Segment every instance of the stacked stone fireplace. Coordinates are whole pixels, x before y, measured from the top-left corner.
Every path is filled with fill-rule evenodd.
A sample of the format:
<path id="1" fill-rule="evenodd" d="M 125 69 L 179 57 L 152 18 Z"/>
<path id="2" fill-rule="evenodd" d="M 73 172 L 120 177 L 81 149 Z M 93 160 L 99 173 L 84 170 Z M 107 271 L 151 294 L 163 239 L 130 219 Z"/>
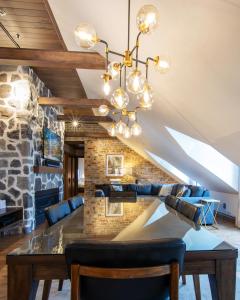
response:
<path id="1" fill-rule="evenodd" d="M 36 192 L 53 189 L 58 189 L 60 201 L 63 197 L 63 178 L 62 174 L 37 174 L 33 173 L 33 166 L 38 165 L 41 161 L 43 154 L 43 144 L 42 135 L 43 127 L 48 127 L 61 136 L 63 154 L 64 130 L 64 123 L 56 122 L 56 115 L 61 112 L 61 108 L 47 107 L 42 107 L 38 105 L 38 96 L 51 96 L 51 92 L 36 75 L 31 68 L 25 67 L 17 67 L 1 66 L 0 71 L 0 170 L 0 199 L 6 200 L 7 205 L 12 207 L 21 206 L 24 208 L 24 229 L 29 232 L 36 227 L 35 212 L 35 196 Z"/>

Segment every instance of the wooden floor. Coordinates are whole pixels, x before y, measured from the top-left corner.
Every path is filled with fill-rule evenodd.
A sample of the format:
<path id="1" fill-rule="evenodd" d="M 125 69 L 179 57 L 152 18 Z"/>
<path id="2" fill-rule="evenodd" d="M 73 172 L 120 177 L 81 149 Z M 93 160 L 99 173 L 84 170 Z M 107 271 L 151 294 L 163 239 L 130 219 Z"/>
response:
<path id="1" fill-rule="evenodd" d="M 6 300 L 7 298 L 7 272 L 6 259 L 6 255 L 13 250 L 19 247 L 26 241 L 30 240 L 33 236 L 38 234 L 43 231 L 46 227 L 48 225 L 44 224 L 32 233 L 27 235 L 23 235 L 4 237 L 0 237 L 0 300 Z"/>

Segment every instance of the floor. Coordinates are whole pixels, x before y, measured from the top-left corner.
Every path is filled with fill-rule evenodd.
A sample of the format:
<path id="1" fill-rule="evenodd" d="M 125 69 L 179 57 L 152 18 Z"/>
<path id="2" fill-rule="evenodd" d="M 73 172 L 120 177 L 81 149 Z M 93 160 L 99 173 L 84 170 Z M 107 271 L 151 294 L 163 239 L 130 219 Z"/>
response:
<path id="1" fill-rule="evenodd" d="M 7 269 L 5 263 L 5 257 L 8 252 L 15 248 L 20 246 L 23 241 L 30 238 L 32 236 L 25 236 L 17 239 L 12 237 L 8 238 L 0 239 L 0 300 L 7 300 Z M 219 225 L 219 230 L 211 229 L 215 234 L 219 235 L 227 241 L 238 248 L 240 251 L 240 230 L 234 227 L 232 223 L 229 223 L 225 221 Z M 65 300 L 70 299 L 70 285 L 69 281 L 65 281 L 64 284 L 63 291 L 59 292 L 57 290 L 57 281 L 54 281 L 52 286 L 51 293 L 49 300 Z M 191 276 L 187 276 L 187 285 L 183 286 L 180 282 L 180 300 L 194 300 L 195 298 L 192 279 Z M 207 278 L 208 277 L 204 275 L 200 277 L 201 283 L 202 300 L 211 300 L 210 290 Z M 236 300 L 240 300 L 240 261 L 239 259 L 237 269 L 237 283 Z M 39 287 L 37 296 L 37 300 L 41 300 L 42 288 L 43 282 L 41 282 Z M 43 229 L 41 228 L 39 231 Z"/>

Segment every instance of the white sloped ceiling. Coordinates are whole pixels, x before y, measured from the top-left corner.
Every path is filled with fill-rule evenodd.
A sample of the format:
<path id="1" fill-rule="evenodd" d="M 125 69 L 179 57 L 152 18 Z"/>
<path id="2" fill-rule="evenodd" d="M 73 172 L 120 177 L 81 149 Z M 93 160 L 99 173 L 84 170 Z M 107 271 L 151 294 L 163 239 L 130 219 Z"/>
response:
<path id="1" fill-rule="evenodd" d="M 158 8 L 160 13 L 160 20 L 159 27 L 152 34 L 141 37 L 140 58 L 167 53 L 171 58 L 172 67 L 169 73 L 161 75 L 151 67 L 149 79 L 155 92 L 155 100 L 153 110 L 141 114 L 139 119 L 143 129 L 143 133 L 141 137 L 124 142 L 146 157 L 149 151 L 169 162 L 192 178 L 211 189 L 224 192 L 234 192 L 232 188 L 188 156 L 171 136 L 165 127 L 168 127 L 209 144 L 236 164 L 240 165 L 240 70 L 240 1 L 222 0 L 169 0 L 153 1 L 132 0 L 131 19 L 131 40 L 132 46 L 137 33 L 136 22 L 136 13 L 141 6 L 150 2 Z M 94 25 L 100 37 L 108 41 L 112 50 L 125 51 L 127 40 L 127 0 L 116 1 L 110 0 L 49 0 L 53 12 L 61 32 L 69 50 L 81 50 L 75 44 L 73 30 L 79 22 L 87 22 Z M 80 76 L 89 98 L 103 97 L 100 76 L 102 72 L 90 70 L 78 70 Z M 103 47 L 99 46 L 96 49 L 104 55 Z M 111 61 L 116 57 L 110 56 Z"/>

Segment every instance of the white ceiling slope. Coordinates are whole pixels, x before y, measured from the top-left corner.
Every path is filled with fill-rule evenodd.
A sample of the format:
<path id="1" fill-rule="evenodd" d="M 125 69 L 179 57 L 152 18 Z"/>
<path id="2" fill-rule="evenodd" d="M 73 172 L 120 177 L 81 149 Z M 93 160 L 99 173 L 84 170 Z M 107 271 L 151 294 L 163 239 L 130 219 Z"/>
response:
<path id="1" fill-rule="evenodd" d="M 150 35 L 141 37 L 140 59 L 147 56 L 167 53 L 171 58 L 172 66 L 169 73 L 162 75 L 151 69 L 149 78 L 155 92 L 154 110 L 140 114 L 140 122 L 143 127 L 143 133 L 141 137 L 124 142 L 146 157 L 147 150 L 170 163 L 193 179 L 213 190 L 225 192 L 233 192 L 232 188 L 190 158 L 179 146 L 166 130 L 165 126 L 207 143 L 212 146 L 236 164 L 240 165 L 240 124 L 239 120 L 240 108 L 240 78 L 239 74 L 240 66 L 240 1 L 236 0 L 166 0 L 156 1 L 132 0 L 131 21 L 131 40 L 132 44 L 137 33 L 135 17 L 139 8 L 143 5 L 150 2 L 158 8 L 160 13 L 160 23 L 158 29 Z M 93 23 L 99 36 L 108 41 L 112 50 L 124 51 L 126 47 L 127 29 L 127 0 L 116 1 L 108 0 L 48 0 L 51 6 L 61 32 L 69 50 L 79 50 L 74 41 L 73 30 L 79 22 Z M 79 74 L 86 90 L 88 97 L 102 97 L 100 71 L 79 70 Z M 98 46 L 97 50 L 104 54 L 103 47 Z"/>

